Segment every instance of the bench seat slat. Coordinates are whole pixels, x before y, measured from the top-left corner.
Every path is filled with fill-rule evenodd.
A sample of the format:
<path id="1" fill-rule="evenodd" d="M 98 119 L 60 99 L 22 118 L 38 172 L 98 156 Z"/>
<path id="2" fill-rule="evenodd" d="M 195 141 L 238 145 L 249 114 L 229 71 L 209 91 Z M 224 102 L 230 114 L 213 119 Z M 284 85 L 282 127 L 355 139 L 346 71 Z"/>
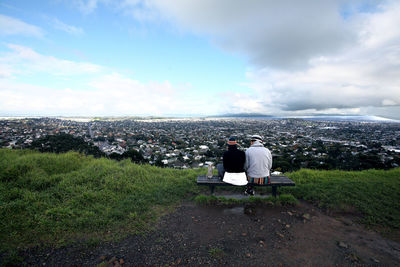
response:
<path id="1" fill-rule="evenodd" d="M 254 184 L 254 185 L 259 186 L 295 186 L 295 184 L 292 180 L 285 176 L 271 176 L 270 180 L 270 184 L 261 184 L 263 185 L 258 184 Z M 209 179 L 206 175 L 201 175 L 197 176 L 197 184 L 200 185 L 222 185 L 220 186 L 227 185 L 232 185 L 222 181 L 218 176 L 213 176 L 213 177 Z"/>

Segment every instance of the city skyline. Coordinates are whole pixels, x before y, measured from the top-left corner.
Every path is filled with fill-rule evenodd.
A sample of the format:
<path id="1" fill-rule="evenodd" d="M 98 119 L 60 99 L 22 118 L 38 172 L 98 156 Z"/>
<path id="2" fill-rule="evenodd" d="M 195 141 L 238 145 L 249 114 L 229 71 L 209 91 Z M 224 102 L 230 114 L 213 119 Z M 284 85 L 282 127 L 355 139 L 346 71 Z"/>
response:
<path id="1" fill-rule="evenodd" d="M 205 116 L 235 113 L 257 113 L 286 116 L 322 114 L 372 115 L 400 120 L 400 28 L 400 3 L 395 1 L 251 1 L 213 1 L 107 0 L 41 1 L 40 5 L 31 1 L 14 1 L 4 0 L 0 5 L 0 116 Z"/>

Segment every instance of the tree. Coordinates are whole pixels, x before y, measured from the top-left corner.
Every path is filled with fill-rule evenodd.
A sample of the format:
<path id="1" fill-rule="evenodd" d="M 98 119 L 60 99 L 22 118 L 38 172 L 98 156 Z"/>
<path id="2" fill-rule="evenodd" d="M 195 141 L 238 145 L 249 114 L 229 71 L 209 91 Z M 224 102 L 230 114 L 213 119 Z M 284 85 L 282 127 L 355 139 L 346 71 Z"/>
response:
<path id="1" fill-rule="evenodd" d="M 105 155 L 99 148 L 90 143 L 85 142 L 81 137 L 74 137 L 73 135 L 62 133 L 55 135 L 48 135 L 40 138 L 32 142 L 28 148 L 39 150 L 40 152 L 44 152 L 63 153 L 73 150 L 88 155 L 92 155 L 96 157 L 100 157 Z"/>
<path id="2" fill-rule="evenodd" d="M 122 154 L 123 158 L 130 158 L 132 162 L 139 163 L 143 163 L 147 162 L 144 158 L 142 153 L 143 152 L 132 149 Z"/>

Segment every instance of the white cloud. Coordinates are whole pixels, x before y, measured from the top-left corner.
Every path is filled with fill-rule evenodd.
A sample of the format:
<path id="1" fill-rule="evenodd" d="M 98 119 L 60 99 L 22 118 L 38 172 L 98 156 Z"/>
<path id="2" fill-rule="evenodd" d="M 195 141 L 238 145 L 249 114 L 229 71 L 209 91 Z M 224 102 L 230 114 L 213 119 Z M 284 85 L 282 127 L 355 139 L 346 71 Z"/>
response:
<path id="1" fill-rule="evenodd" d="M 190 0 L 148 0 L 144 1 L 132 0 L 124 0 L 130 6 L 135 19 L 146 18 L 150 19 L 155 18 L 167 19 L 181 29 L 186 30 L 209 37 L 212 41 L 225 50 L 244 55 L 255 65 L 263 67 L 267 66 L 279 68 L 297 68 L 306 66 L 309 59 L 317 55 L 329 55 L 337 53 L 350 46 L 357 39 L 357 33 L 353 27 L 348 26 L 354 22 L 344 20 L 339 11 L 341 0 L 325 1 L 304 0 L 300 1 L 283 0 L 279 1 L 269 0 L 242 1 L 236 0 L 204 0 L 200 1 Z"/>
<path id="2" fill-rule="evenodd" d="M 40 54 L 28 47 L 14 44 L 8 44 L 7 46 L 12 52 L 0 54 L 0 61 L 2 68 L 0 66 L 0 73 L 6 73 L 8 77 L 12 74 L 24 74 L 45 73 L 51 75 L 62 76 L 81 75 L 97 73 L 103 70 L 103 67 L 91 63 L 83 62 L 76 62 L 57 58 Z"/>
<path id="3" fill-rule="evenodd" d="M 82 35 L 84 34 L 84 30 L 81 28 L 66 24 L 63 22 L 57 19 L 53 19 L 52 22 L 54 28 L 65 32 L 72 35 Z"/>
<path id="4" fill-rule="evenodd" d="M 97 0 L 86 0 L 88 1 L 82 0 L 76 0 L 73 2 L 77 5 L 81 12 L 85 14 L 89 14 L 93 12 L 97 7 L 99 1 Z"/>
<path id="5" fill-rule="evenodd" d="M 80 11 L 81 12 L 86 15 L 90 14 L 95 11 L 100 3 L 106 4 L 116 2 L 113 0 L 73 0 L 72 2 Z"/>
<path id="6" fill-rule="evenodd" d="M 154 115 L 177 114 L 214 114 L 217 106 L 217 102 L 205 102 L 205 99 L 199 99 L 188 97 L 187 92 L 182 88 L 174 86 L 167 81 L 161 83 L 157 82 L 142 83 L 138 81 L 123 76 L 117 73 L 101 76 L 90 82 L 86 88 L 73 90 L 68 88 L 61 90 L 45 87 L 6 81 L 0 84 L 0 114 L 65 115 L 84 115 L 88 116 L 107 115 Z M 203 109 L 207 104 L 207 110 Z"/>
<path id="7" fill-rule="evenodd" d="M 26 23 L 18 19 L 0 14 L 0 35 L 21 35 L 37 37 L 41 37 L 45 34 L 44 33 L 42 29 L 36 26 L 29 24 Z"/>
<path id="8" fill-rule="evenodd" d="M 96 65 L 91 63 L 66 60 L 40 54 L 28 47 L 11 44 L 7 44 L 11 52 L 0 55 L 0 114 L 70 115 L 139 115 L 194 114 L 215 114 L 219 108 L 218 98 L 212 96 L 205 98 L 200 92 L 196 97 L 190 84 L 175 85 L 167 81 L 162 82 L 152 81 L 144 83 L 121 74 L 108 67 Z M 73 79 L 80 82 L 73 84 L 79 84 L 77 88 L 70 88 L 67 81 L 65 89 L 53 88 L 50 82 L 45 77 L 60 76 L 67 79 Z M 46 86 L 38 86 L 20 81 L 19 77 L 31 77 L 30 74 L 34 75 L 39 74 L 43 75 Z"/>

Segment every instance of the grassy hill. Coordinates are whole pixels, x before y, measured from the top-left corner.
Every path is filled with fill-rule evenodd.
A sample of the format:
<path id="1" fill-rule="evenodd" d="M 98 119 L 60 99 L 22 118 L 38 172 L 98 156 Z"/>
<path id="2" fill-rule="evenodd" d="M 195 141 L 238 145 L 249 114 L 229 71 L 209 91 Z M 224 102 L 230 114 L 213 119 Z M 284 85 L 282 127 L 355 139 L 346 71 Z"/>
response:
<path id="1" fill-rule="evenodd" d="M 306 200 L 315 204 L 322 208 L 335 212 L 351 213 L 359 215 L 362 223 L 383 231 L 400 230 L 400 168 L 386 170 L 345 171 L 324 171 L 308 170 L 304 169 L 299 171 L 287 174 L 290 178 L 296 182 L 296 186 L 292 188 L 284 188 L 286 192 L 291 193 L 296 197 Z"/>
<path id="2" fill-rule="evenodd" d="M 41 153 L 27 150 L 12 150 L 0 149 L 0 241 L 0 250 L 5 251 L 16 248 L 25 248 L 33 245 L 46 244 L 59 245 L 78 240 L 93 242 L 118 238 L 129 233 L 140 233 L 150 228 L 160 215 L 184 199 L 192 199 L 204 189 L 198 187 L 195 182 L 197 175 L 206 173 L 204 169 L 192 170 L 179 170 L 158 168 L 153 166 L 132 164 L 129 160 L 119 162 L 103 158 L 97 159 L 73 152 L 62 154 Z M 287 174 L 297 183 L 296 187 L 282 190 L 301 198 L 315 203 L 321 207 L 337 211 L 346 211 L 357 212 L 363 216 L 363 222 L 372 226 L 380 226 L 390 230 L 400 229 L 400 168 L 388 171 L 373 170 L 358 172 L 301 170 L 297 172 Z"/>

